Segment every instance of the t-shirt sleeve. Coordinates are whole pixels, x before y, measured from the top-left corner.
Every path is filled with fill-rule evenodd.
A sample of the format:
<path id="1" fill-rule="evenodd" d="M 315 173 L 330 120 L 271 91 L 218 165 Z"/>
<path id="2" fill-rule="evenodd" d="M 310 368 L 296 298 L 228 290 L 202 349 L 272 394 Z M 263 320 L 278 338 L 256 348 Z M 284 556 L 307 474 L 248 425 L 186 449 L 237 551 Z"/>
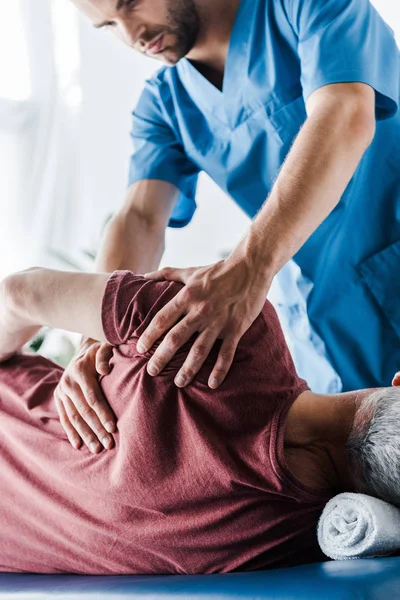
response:
<path id="1" fill-rule="evenodd" d="M 288 17 L 298 39 L 298 53 L 300 58 L 303 93 L 305 100 L 317 89 L 328 84 L 348 82 L 359 82 L 368 84 L 376 90 L 376 119 L 386 119 L 395 115 L 399 107 L 400 67 L 399 52 L 392 29 L 388 26 L 369 0 L 284 0 Z"/>
<path id="2" fill-rule="evenodd" d="M 182 285 L 175 282 L 150 280 L 126 270 L 117 270 L 112 273 L 107 282 L 102 300 L 102 324 L 105 337 L 110 344 L 117 345 L 128 343 L 131 338 L 141 335 L 146 325 L 159 310 L 177 294 Z"/>
<path id="3" fill-rule="evenodd" d="M 180 193 L 169 222 L 169 227 L 182 227 L 188 224 L 192 218 L 196 208 L 195 198 L 199 169 L 185 153 L 183 146 L 178 136 L 169 122 L 161 101 L 159 89 L 155 82 L 148 80 L 146 84 L 138 103 L 132 115 L 132 125 L 131 136 L 134 148 L 130 163 L 129 180 L 129 186 L 138 180 L 149 179 L 158 179 L 171 183 L 179 189 Z"/>

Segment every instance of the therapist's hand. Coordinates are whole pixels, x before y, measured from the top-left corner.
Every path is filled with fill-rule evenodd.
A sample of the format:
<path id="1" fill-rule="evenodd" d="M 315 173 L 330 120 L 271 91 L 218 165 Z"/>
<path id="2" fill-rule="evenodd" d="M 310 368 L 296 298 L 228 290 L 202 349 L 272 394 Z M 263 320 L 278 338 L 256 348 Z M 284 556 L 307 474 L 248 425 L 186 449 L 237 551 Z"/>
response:
<path id="1" fill-rule="evenodd" d="M 95 455 L 104 447 L 108 449 L 113 448 L 114 442 L 111 434 L 115 429 L 115 423 L 116 419 L 106 399 L 103 394 L 98 381 L 98 374 L 107 375 L 110 370 L 109 363 L 112 353 L 112 346 L 88 339 L 81 346 L 77 354 L 68 365 L 54 393 L 55 402 L 61 423 L 71 444 L 78 450 L 81 446 L 82 440 Z"/>
<path id="2" fill-rule="evenodd" d="M 149 361 L 147 368 L 150 375 L 157 375 L 169 362 L 181 346 L 186 343 L 195 332 L 200 332 L 184 363 L 175 378 L 175 384 L 179 387 L 184 387 L 193 380 L 203 364 L 218 337 L 223 340 L 216 363 L 209 378 L 208 385 L 212 388 L 217 388 L 224 380 L 232 364 L 235 352 L 240 339 L 260 313 L 264 305 L 269 286 L 246 259 L 232 255 L 227 259 L 206 267 L 182 269 L 166 268 L 144 275 L 148 279 L 177 281 L 187 284 L 167 305 L 160 310 L 140 337 L 137 348 L 139 352 L 147 352 L 160 336 L 172 327 Z"/>

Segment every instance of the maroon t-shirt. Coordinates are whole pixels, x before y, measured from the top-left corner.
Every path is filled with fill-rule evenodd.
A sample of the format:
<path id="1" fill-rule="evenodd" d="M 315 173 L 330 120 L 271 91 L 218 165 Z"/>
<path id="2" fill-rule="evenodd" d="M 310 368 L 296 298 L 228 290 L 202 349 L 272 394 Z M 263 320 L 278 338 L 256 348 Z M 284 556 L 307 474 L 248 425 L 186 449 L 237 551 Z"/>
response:
<path id="1" fill-rule="evenodd" d="M 285 417 L 295 398 L 308 387 L 303 380 L 298 379 L 273 306 L 267 301 L 260 315 L 239 343 L 232 368 L 221 387 L 213 391 L 206 385 L 221 344 L 218 340 L 194 382 L 182 390 L 176 387 L 173 379 L 188 353 L 192 340 L 186 344 L 158 377 L 149 376 L 145 368 L 154 349 L 141 356 L 136 349 L 136 341 L 153 317 L 183 286 L 177 283 L 149 281 L 128 271 L 116 271 L 109 279 L 103 299 L 102 316 L 105 335 L 114 348 L 111 374 L 100 378 L 102 388 L 117 417 L 118 432 L 114 433 L 115 447 L 94 456 L 85 445 L 78 452 L 70 444 L 58 418 L 53 395 L 63 369 L 41 356 L 17 356 L 0 366 L 0 571 L 65 572 L 96 574 L 177 574 L 212 573 L 282 567 L 325 559 L 317 544 L 316 526 L 321 510 L 332 494 L 307 487 L 296 480 L 286 466 L 283 446 Z"/>

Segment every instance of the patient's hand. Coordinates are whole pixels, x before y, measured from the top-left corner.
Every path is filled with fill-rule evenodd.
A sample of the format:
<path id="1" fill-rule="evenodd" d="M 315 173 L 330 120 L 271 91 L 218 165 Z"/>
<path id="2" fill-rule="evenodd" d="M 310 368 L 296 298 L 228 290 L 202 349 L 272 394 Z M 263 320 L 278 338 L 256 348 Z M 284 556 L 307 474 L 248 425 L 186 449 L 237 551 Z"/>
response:
<path id="1" fill-rule="evenodd" d="M 112 352 L 112 346 L 87 339 L 81 346 L 77 354 L 67 367 L 54 393 L 55 400 L 61 423 L 71 444 L 78 450 L 81 446 L 82 440 L 94 454 L 98 453 L 103 446 L 109 449 L 113 447 L 114 441 L 110 433 L 114 431 L 116 419 L 106 399 L 103 394 L 98 381 L 98 374 L 106 375 L 110 371 L 109 362 Z M 105 437 L 108 441 L 106 444 Z"/>

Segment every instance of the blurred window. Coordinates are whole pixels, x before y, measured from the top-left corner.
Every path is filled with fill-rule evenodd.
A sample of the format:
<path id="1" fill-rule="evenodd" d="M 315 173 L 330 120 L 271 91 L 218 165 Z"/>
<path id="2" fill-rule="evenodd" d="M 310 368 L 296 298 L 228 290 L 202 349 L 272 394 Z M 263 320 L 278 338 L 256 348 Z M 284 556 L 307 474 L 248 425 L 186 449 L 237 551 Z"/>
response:
<path id="1" fill-rule="evenodd" d="M 21 0 L 13 0 L 8 2 L 4 2 L 1 9 L 0 30 L 0 55 L 2 58 L 0 62 L 0 98 L 11 100 L 25 100 L 29 99 L 32 93 L 31 75 L 29 65 L 29 61 L 27 44 L 22 17 L 22 5 Z"/>
<path id="2" fill-rule="evenodd" d="M 78 13 L 76 9 L 69 0 L 52 0 L 52 24 L 54 44 L 54 58 L 59 87 L 65 103 L 71 107 L 76 107 L 80 105 L 82 100 L 82 90 L 79 82 L 80 62 L 80 51 L 78 21 Z"/>

